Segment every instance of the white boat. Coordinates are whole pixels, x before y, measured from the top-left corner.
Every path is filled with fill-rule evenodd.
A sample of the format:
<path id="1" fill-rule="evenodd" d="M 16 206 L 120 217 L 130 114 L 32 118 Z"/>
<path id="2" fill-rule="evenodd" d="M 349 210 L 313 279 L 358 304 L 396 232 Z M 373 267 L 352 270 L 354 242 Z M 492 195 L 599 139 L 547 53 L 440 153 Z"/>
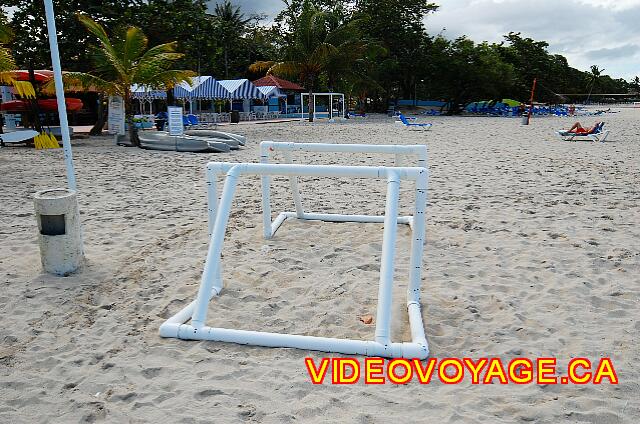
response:
<path id="1" fill-rule="evenodd" d="M 196 129 L 185 131 L 185 134 L 193 136 L 213 138 L 219 141 L 222 141 L 230 145 L 232 149 L 238 145 L 245 146 L 246 142 L 246 137 L 241 135 L 226 132 L 211 130 L 204 129 L 200 130 Z"/>
<path id="2" fill-rule="evenodd" d="M 34 130 L 19 130 L 16 131 L 0 134 L 0 145 L 3 145 L 5 143 L 22 143 L 28 140 L 33 138 L 38 135 L 38 132 Z"/>
<path id="3" fill-rule="evenodd" d="M 145 131 L 140 131 L 138 135 L 140 142 L 140 147 L 147 149 L 168 151 L 191 152 L 208 152 L 225 153 L 230 151 L 230 146 L 226 143 L 211 138 L 188 136 L 189 135 L 179 136 L 172 136 L 165 132 Z"/>

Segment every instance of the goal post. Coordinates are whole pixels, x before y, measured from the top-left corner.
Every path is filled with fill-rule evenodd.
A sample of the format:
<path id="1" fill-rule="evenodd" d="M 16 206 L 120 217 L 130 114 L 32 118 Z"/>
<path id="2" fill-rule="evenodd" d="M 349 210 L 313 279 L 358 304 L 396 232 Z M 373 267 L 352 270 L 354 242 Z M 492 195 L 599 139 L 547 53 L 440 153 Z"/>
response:
<path id="1" fill-rule="evenodd" d="M 198 293 L 196 299 L 160 326 L 160 336 L 194 340 L 206 340 L 272 347 L 283 347 L 372 356 L 426 359 L 429 353 L 423 325 L 420 303 L 420 288 L 425 227 L 425 216 L 428 176 L 426 167 L 391 167 L 248 163 L 234 163 L 212 162 L 207 165 L 208 192 L 217 200 L 209 203 L 209 211 L 213 216 L 210 243 Z M 209 303 L 212 298 L 221 294 L 223 285 L 220 263 L 224 239 L 235 193 L 240 179 L 247 175 L 296 177 L 301 176 L 363 178 L 385 180 L 387 184 L 385 214 L 382 219 L 384 226 L 374 341 L 356 340 L 207 327 L 206 322 Z M 391 319 L 393 278 L 395 267 L 395 247 L 397 235 L 399 192 L 400 183 L 407 180 L 415 182 L 415 205 L 412 219 L 409 278 L 406 303 L 411 331 L 411 342 L 393 342 L 391 336 Z M 220 200 L 217 191 L 217 176 L 226 175 Z"/>

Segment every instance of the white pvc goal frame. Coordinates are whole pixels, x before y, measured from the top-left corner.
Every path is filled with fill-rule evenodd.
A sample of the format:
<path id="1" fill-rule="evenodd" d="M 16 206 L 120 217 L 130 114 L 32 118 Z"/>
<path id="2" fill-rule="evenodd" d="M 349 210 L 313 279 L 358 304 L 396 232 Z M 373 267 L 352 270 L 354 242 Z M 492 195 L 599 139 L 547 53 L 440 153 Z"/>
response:
<path id="1" fill-rule="evenodd" d="M 215 218 L 207 256 L 199 289 L 196 299 L 160 326 L 160 336 L 192 340 L 206 340 L 272 347 L 282 347 L 371 356 L 416 358 L 423 359 L 428 357 L 429 352 L 422 319 L 420 303 L 420 290 L 425 224 L 425 213 L 428 179 L 428 173 L 426 167 L 390 167 L 235 163 L 211 162 L 207 166 L 210 199 L 215 199 L 208 207 Z M 225 233 L 238 181 L 243 174 L 260 175 L 264 178 L 276 175 L 293 177 L 300 176 L 313 176 L 387 179 L 387 189 L 382 250 L 376 319 L 375 340 L 371 341 L 332 338 L 209 327 L 205 325 L 210 300 L 222 292 L 221 256 Z M 409 281 L 407 289 L 407 305 L 412 342 L 391 342 L 391 316 L 395 250 L 397 234 L 399 193 L 399 187 L 402 180 L 415 181 L 415 207 L 413 217 Z M 218 202 L 217 189 L 217 177 L 224 173 L 226 177 L 221 197 Z"/>
<path id="2" fill-rule="evenodd" d="M 345 98 L 343 93 L 327 92 L 320 93 L 312 93 L 313 111 L 313 119 L 317 120 L 316 103 L 316 96 L 325 97 L 329 97 L 329 105 L 328 115 L 329 122 L 334 122 L 333 107 L 333 101 L 334 97 L 342 98 L 342 110 L 338 113 L 342 113 L 339 117 L 344 119 L 346 105 L 345 104 Z M 307 118 L 305 118 L 305 114 L 304 110 L 305 102 L 304 103 L 305 96 L 309 97 L 309 93 L 304 93 L 304 91 L 301 95 L 301 122 L 308 118 L 310 111 L 306 111 Z"/>
<path id="3" fill-rule="evenodd" d="M 270 152 L 282 151 L 286 163 L 293 163 L 292 152 L 299 152 L 367 153 L 390 154 L 395 155 L 395 166 L 401 166 L 403 162 L 402 156 L 416 155 L 418 159 L 415 166 L 425 168 L 427 167 L 427 147 L 423 145 L 376 145 L 354 144 L 316 143 L 306 143 L 263 141 L 260 145 L 260 163 L 269 163 Z M 281 212 L 272 223 L 271 218 L 270 193 L 270 177 L 266 174 L 262 179 L 262 195 L 263 217 L 264 239 L 271 239 L 279 228 L 287 219 L 294 218 L 305 220 L 318 220 L 326 222 L 346 222 L 379 223 L 384 222 L 384 216 L 332 214 L 325 214 L 305 212 L 296 176 L 290 176 L 289 181 L 295 208 L 295 212 Z M 398 223 L 413 226 L 413 216 L 402 216 L 398 218 Z M 211 215 L 209 219 L 210 225 L 209 232 L 211 235 L 213 220 Z"/>

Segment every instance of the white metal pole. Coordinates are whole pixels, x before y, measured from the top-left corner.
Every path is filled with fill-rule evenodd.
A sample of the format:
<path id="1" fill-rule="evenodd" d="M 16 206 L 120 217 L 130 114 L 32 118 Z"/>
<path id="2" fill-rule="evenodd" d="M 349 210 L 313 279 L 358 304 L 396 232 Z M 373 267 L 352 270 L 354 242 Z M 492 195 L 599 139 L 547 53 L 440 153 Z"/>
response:
<path id="1" fill-rule="evenodd" d="M 316 96 L 314 92 L 313 97 L 313 119 L 315 122 L 316 118 Z"/>
<path id="2" fill-rule="evenodd" d="M 71 190 L 77 191 L 70 138 L 68 123 L 61 68 L 59 56 L 56 27 L 52 0 L 44 0 L 48 34 L 51 54 L 58 110 L 62 138 L 68 185 Z"/>

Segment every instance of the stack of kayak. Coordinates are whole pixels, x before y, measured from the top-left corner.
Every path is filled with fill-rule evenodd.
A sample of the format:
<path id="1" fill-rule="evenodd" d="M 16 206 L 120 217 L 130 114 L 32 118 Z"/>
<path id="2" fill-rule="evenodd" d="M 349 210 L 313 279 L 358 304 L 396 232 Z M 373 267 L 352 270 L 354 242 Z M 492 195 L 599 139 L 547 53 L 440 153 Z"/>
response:
<path id="1" fill-rule="evenodd" d="M 246 137 L 239 135 L 225 132 L 209 130 L 187 130 L 183 136 L 173 136 L 166 132 L 145 131 L 138 134 L 141 147 L 146 149 L 170 151 L 191 152 L 218 152 L 223 153 L 239 149 L 239 146 L 244 146 L 246 142 Z"/>

